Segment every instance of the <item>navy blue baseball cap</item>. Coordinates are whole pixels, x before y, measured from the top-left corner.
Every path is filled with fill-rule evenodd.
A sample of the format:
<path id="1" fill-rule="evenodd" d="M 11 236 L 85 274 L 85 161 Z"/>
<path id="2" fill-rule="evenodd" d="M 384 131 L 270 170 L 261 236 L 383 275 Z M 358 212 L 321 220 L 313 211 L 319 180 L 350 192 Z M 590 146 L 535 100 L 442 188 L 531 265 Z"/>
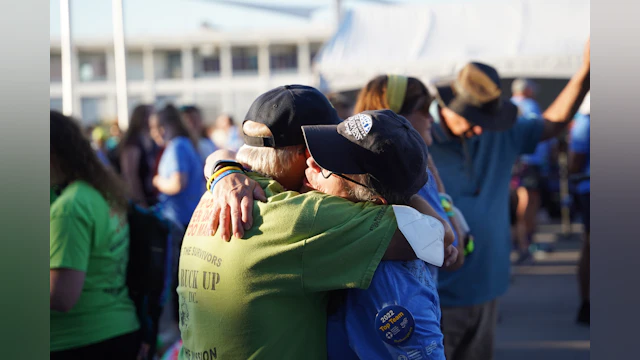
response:
<path id="1" fill-rule="evenodd" d="M 243 122 L 252 121 L 265 125 L 270 129 L 272 136 L 266 137 L 256 137 L 243 134 L 245 144 L 256 147 L 266 147 L 279 148 L 287 146 L 304 145 L 305 143 L 301 128 L 305 125 L 338 125 L 341 121 L 336 111 L 324 94 L 312 87 L 301 85 L 286 85 L 271 90 L 259 96 L 252 104 Z"/>
<path id="2" fill-rule="evenodd" d="M 408 120 L 390 110 L 365 111 L 350 117 L 338 125 L 319 125 L 302 127 L 308 149 L 317 164 L 327 170 L 340 174 L 366 174 L 371 175 L 373 188 L 379 193 L 384 190 L 398 193 L 408 197 L 417 193 L 428 182 L 427 166 L 428 152 L 426 144 L 420 135 L 412 126 Z"/>

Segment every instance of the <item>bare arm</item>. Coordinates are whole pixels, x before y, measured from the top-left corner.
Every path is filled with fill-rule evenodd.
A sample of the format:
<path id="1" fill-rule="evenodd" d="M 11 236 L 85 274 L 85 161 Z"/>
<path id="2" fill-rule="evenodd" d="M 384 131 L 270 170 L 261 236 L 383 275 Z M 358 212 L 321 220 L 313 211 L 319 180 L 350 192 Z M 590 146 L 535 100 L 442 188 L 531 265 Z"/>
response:
<path id="1" fill-rule="evenodd" d="M 138 169 L 140 165 L 141 157 L 141 153 L 138 148 L 131 146 L 125 146 L 120 156 L 120 160 L 122 175 L 126 183 L 129 184 L 132 200 L 138 204 L 147 207 L 146 200 L 144 193 L 142 182 L 138 175 Z"/>
<path id="2" fill-rule="evenodd" d="M 384 255 L 382 260 L 393 260 L 408 261 L 418 259 L 415 253 L 400 230 L 396 230 L 392 239 Z M 454 237 L 453 231 L 447 222 L 439 216 L 435 210 L 423 199 L 419 195 L 414 195 L 409 202 L 409 206 L 426 215 L 432 216 L 438 220 L 443 224 L 445 231 L 444 243 L 446 248 L 453 243 Z"/>
<path id="3" fill-rule="evenodd" d="M 50 309 L 55 311 L 66 312 L 70 311 L 76 304 L 81 294 L 85 279 L 85 273 L 81 271 L 66 269 L 50 269 Z"/>
<path id="4" fill-rule="evenodd" d="M 543 114 L 545 121 L 541 141 L 547 140 L 557 136 L 567 127 L 572 120 L 590 89 L 590 40 L 588 40 L 585 46 L 583 64 L 582 66 L 565 87 L 560 94 Z"/>

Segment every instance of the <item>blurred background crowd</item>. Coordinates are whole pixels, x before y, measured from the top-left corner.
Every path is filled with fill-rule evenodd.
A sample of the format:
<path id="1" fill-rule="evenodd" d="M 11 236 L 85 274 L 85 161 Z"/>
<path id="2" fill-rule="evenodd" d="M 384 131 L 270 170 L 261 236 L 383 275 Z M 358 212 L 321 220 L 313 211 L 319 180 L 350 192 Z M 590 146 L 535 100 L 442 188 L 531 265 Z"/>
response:
<path id="1" fill-rule="evenodd" d="M 120 116 L 115 103 L 122 98 L 116 89 L 114 43 L 111 37 L 111 1 L 72 2 L 70 27 L 74 36 L 70 54 L 64 56 L 65 0 L 51 0 L 51 31 L 50 108 L 78 118 L 80 128 L 102 165 L 118 174 L 118 183 L 134 202 L 146 208 L 158 205 L 173 222 L 185 229 L 206 185 L 201 173 L 206 157 L 220 148 L 235 152 L 244 144 L 240 127 L 250 103 L 262 92 L 280 85 L 297 83 L 315 86 L 325 94 L 343 120 L 354 114 L 358 93 L 373 77 L 390 71 L 415 76 L 427 84 L 453 77 L 459 65 L 471 58 L 484 61 L 499 69 L 503 96 L 510 98 L 524 116 L 540 117 L 577 69 L 585 40 L 589 33 L 589 1 L 522 0 L 513 2 L 487 1 L 460 1 L 448 4 L 438 1 L 311 1 L 302 5 L 294 1 L 125 1 L 127 108 L 127 117 Z M 588 95 L 569 127 L 561 135 L 538 144 L 534 153 L 521 156 L 513 167 L 509 200 L 513 264 L 533 273 L 536 265 L 573 265 L 571 284 L 576 293 L 569 308 L 562 308 L 580 325 L 589 325 L 589 248 L 582 236 L 588 236 L 589 158 L 590 99 Z M 498 324 L 511 317 L 519 322 L 509 328 L 524 332 L 523 338 L 540 339 L 541 334 L 527 334 L 527 306 L 515 309 L 498 306 Z M 177 322 L 170 312 L 164 312 L 159 342 L 160 355 L 180 337 Z M 588 334 L 568 327 L 566 339 L 586 341 L 588 351 Z M 517 296 L 530 297 L 537 289 L 526 289 Z M 526 349 L 516 348 L 518 358 L 526 359 Z M 566 353 L 555 353 L 544 358 L 566 358 Z M 460 23 L 479 31 L 460 30 Z M 62 82 L 67 81 L 73 91 L 67 93 Z"/>

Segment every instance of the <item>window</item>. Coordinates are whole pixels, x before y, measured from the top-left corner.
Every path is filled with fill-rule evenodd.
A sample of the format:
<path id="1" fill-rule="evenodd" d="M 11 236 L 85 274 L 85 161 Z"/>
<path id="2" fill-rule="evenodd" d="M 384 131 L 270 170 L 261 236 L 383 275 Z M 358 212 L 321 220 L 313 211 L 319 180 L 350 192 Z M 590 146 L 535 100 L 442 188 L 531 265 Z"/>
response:
<path id="1" fill-rule="evenodd" d="M 156 61 L 155 65 L 156 69 L 156 79 L 180 79 L 182 76 L 182 60 L 181 51 L 163 51 L 156 53 L 155 59 Z"/>
<path id="2" fill-rule="evenodd" d="M 126 58 L 127 80 L 137 81 L 144 80 L 144 61 L 142 52 L 128 52 Z"/>
<path id="3" fill-rule="evenodd" d="M 270 50 L 270 69 L 275 72 L 280 72 L 295 71 L 298 66 L 298 60 L 297 45 L 273 45 Z"/>
<path id="4" fill-rule="evenodd" d="M 79 53 L 78 58 L 80 75 L 79 73 L 79 78 L 81 82 L 102 81 L 106 80 L 107 78 L 106 53 Z"/>
<path id="5" fill-rule="evenodd" d="M 179 106 L 176 104 L 180 97 L 179 95 L 158 95 L 155 102 L 155 106 L 159 108 L 169 104 L 171 104 L 175 106 Z"/>
<path id="6" fill-rule="evenodd" d="M 205 77 L 218 76 L 220 73 L 220 59 L 218 54 L 213 52 L 205 52 L 204 54 L 197 50 L 194 50 L 194 56 L 193 54 L 194 64 L 194 71 L 196 77 Z"/>
<path id="7" fill-rule="evenodd" d="M 81 99 L 82 121 L 84 125 L 91 124 L 97 124 L 101 122 L 108 114 L 105 114 L 106 106 L 106 102 L 104 98 L 98 98 L 89 97 Z"/>
<path id="8" fill-rule="evenodd" d="M 234 74 L 250 74 L 257 73 L 258 69 L 258 51 L 257 47 L 236 47 L 232 49 L 232 67 Z"/>
<path id="9" fill-rule="evenodd" d="M 63 108 L 62 99 L 60 98 L 50 98 L 50 110 L 53 110 L 57 111 L 62 112 L 62 106 Z"/>
<path id="10" fill-rule="evenodd" d="M 321 48 L 324 45 L 321 43 L 311 43 L 310 46 L 310 57 L 311 65 L 313 65 L 314 60 L 316 56 L 319 52 Z"/>
<path id="11" fill-rule="evenodd" d="M 50 54 L 50 82 L 53 83 L 57 82 L 61 82 L 62 77 L 61 70 L 62 69 L 61 56 L 60 54 Z"/>

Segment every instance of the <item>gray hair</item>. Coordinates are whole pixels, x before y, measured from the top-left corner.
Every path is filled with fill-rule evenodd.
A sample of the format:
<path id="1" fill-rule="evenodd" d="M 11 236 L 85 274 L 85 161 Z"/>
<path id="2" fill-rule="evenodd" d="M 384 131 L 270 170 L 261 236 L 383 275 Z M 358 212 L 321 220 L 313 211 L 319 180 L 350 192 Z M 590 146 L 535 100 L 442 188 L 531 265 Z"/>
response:
<path id="1" fill-rule="evenodd" d="M 523 78 L 519 78 L 519 79 L 514 80 L 512 84 L 512 93 L 516 94 L 524 92 L 526 89 L 530 89 L 535 92 L 537 90 L 537 86 L 536 85 L 532 80 Z"/>
<path id="2" fill-rule="evenodd" d="M 254 171 L 272 178 L 278 178 L 289 172 L 298 157 L 304 154 L 305 149 L 304 145 L 297 145 L 280 148 L 260 147 L 249 146 L 245 144 L 237 151 L 236 160 L 249 166 Z"/>
<path id="3" fill-rule="evenodd" d="M 366 187 L 359 185 L 341 178 L 342 183 L 345 190 L 348 194 L 359 202 L 364 202 L 373 200 L 375 196 L 379 195 L 385 199 L 388 204 L 407 205 L 409 199 L 390 191 L 384 190 L 377 192 L 372 191 L 373 185 L 371 178 L 368 174 L 361 174 L 357 175 L 344 175 L 366 186 Z"/>
<path id="4" fill-rule="evenodd" d="M 257 147 L 251 146 L 244 144 L 238 151 L 236 155 L 236 160 L 249 166 L 254 171 L 272 178 L 278 178 L 288 173 L 296 161 L 299 156 L 304 155 L 306 149 L 304 145 L 297 145 L 278 148 L 262 147 Z M 264 124 L 248 121 L 243 124 L 243 133 L 250 136 L 272 136 L 271 130 Z"/>

